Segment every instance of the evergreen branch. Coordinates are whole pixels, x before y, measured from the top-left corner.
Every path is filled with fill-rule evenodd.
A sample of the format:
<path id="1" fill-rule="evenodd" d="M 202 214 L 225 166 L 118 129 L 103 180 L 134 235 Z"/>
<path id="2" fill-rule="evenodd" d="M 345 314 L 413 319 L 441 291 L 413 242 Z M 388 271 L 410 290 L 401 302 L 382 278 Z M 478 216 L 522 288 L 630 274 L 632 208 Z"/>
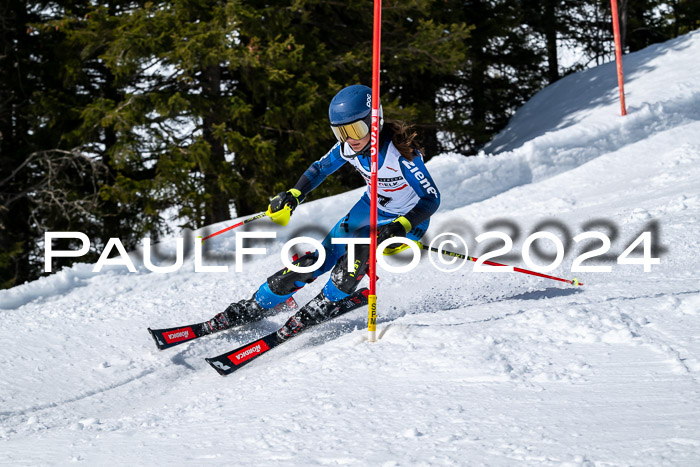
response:
<path id="1" fill-rule="evenodd" d="M 94 207 L 98 191 L 97 180 L 101 172 L 106 172 L 106 167 L 101 163 L 85 155 L 77 147 L 71 150 L 53 149 L 32 152 L 19 167 L 15 169 L 11 175 L 4 180 L 0 185 L 7 184 L 32 162 L 37 162 L 43 169 L 43 174 L 38 180 L 20 192 L 3 201 L 0 209 L 7 210 L 20 199 L 36 194 L 38 198 L 46 197 L 51 201 L 45 204 L 56 206 L 63 212 L 67 219 L 70 219 L 67 207 L 71 207 L 73 212 L 77 211 L 89 216 L 89 212 L 80 205 L 87 200 L 90 207 Z M 81 199 L 70 200 L 70 192 L 61 187 L 60 177 L 65 175 L 67 169 L 71 167 L 80 178 L 84 178 L 84 172 L 85 167 L 89 167 L 89 175 L 93 193 Z M 74 180 L 66 181 L 72 189 Z M 35 218 L 35 210 L 30 217 Z"/>

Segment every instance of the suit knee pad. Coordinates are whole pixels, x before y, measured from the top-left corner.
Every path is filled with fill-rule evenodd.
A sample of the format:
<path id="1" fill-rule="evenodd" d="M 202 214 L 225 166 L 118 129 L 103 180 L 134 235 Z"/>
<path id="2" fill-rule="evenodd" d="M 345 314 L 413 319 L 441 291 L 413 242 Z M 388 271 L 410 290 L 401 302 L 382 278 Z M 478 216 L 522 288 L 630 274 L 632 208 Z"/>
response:
<path id="1" fill-rule="evenodd" d="M 354 265 L 350 265 L 350 271 L 348 271 L 347 260 L 347 254 L 340 258 L 331 272 L 331 281 L 339 291 L 349 294 L 355 291 L 361 280 L 367 272 L 369 261 L 369 245 L 357 245 Z"/>
<path id="2" fill-rule="evenodd" d="M 295 292 L 307 284 L 314 281 L 313 272 L 302 273 L 293 271 L 287 268 L 284 268 L 267 279 L 267 283 L 270 290 L 277 295 L 287 295 Z M 307 267 L 312 265 L 317 261 L 316 253 L 307 252 L 307 254 L 293 261 L 292 264 L 299 267 Z"/>

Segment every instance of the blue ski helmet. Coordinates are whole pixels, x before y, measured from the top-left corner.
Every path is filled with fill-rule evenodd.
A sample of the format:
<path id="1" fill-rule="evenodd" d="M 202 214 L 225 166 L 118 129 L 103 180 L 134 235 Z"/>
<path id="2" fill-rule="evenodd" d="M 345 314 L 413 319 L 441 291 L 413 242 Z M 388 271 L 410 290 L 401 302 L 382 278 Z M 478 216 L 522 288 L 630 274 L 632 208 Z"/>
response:
<path id="1" fill-rule="evenodd" d="M 341 142 L 345 142 L 348 138 L 357 139 L 362 139 L 368 134 L 371 128 L 371 109 L 372 91 L 369 87 L 362 85 L 351 85 L 338 92 L 329 105 L 329 118 L 332 129 L 337 139 Z M 383 125 L 383 110 L 380 102 L 379 111 L 379 126 L 380 132 Z"/>

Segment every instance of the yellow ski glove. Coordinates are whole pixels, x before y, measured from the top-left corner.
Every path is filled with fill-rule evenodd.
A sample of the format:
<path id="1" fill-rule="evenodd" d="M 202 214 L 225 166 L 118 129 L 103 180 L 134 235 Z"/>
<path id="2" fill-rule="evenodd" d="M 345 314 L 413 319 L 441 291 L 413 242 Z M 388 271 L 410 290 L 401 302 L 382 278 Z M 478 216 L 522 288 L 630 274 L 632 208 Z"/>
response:
<path id="1" fill-rule="evenodd" d="M 399 216 L 390 223 L 378 226 L 377 233 L 377 244 L 378 244 L 387 239 L 393 237 L 401 237 L 406 235 L 412 228 L 411 223 L 403 216 Z"/>
<path id="2" fill-rule="evenodd" d="M 286 226 L 290 219 L 291 215 L 294 210 L 300 203 L 303 198 L 302 193 L 298 190 L 293 188 L 285 192 L 280 193 L 270 200 L 270 204 L 265 214 L 274 222 L 279 225 Z"/>

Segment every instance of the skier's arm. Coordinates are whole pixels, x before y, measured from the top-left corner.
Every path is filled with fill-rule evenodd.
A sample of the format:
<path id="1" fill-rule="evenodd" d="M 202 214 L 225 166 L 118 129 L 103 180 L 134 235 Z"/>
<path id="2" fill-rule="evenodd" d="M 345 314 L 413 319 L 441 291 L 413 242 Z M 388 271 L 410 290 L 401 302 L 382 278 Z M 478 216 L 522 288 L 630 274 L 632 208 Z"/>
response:
<path id="1" fill-rule="evenodd" d="M 340 168 L 346 161 L 341 156 L 341 148 L 340 144 L 336 144 L 323 158 L 311 164 L 298 181 L 295 187 L 285 192 L 280 193 L 273 198 L 266 213 L 274 223 L 285 226 L 289 221 L 293 211 L 304 199 L 306 195 L 319 185 L 320 185 L 325 178 Z"/>
<path id="2" fill-rule="evenodd" d="M 403 215 L 413 228 L 427 219 L 436 212 L 440 204 L 440 193 L 437 187 L 424 164 L 422 156 L 417 155 L 411 162 L 400 156 L 400 166 L 403 174 L 409 184 L 420 197 L 419 201 L 409 212 Z"/>
<path id="3" fill-rule="evenodd" d="M 337 143 L 323 158 L 311 164 L 298 181 L 294 188 L 300 191 L 302 195 L 302 199 L 309 193 L 323 182 L 325 178 L 336 171 L 347 162 L 341 156 L 341 144 Z"/>

